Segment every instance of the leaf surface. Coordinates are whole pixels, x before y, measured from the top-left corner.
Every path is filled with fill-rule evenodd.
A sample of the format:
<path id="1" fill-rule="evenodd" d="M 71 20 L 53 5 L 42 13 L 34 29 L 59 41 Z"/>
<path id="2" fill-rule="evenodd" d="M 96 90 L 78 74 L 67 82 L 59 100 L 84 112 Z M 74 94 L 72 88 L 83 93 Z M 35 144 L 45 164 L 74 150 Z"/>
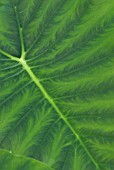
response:
<path id="1" fill-rule="evenodd" d="M 7 170 L 5 164 L 12 170 L 40 169 L 45 170 L 51 169 L 60 170 L 114 170 L 114 66 L 113 68 L 114 60 L 114 1 L 112 0 L 49 0 L 3 0 L 0 6 L 0 150 L 0 166 L 3 170 Z M 12 168 L 12 159 L 14 163 Z"/>

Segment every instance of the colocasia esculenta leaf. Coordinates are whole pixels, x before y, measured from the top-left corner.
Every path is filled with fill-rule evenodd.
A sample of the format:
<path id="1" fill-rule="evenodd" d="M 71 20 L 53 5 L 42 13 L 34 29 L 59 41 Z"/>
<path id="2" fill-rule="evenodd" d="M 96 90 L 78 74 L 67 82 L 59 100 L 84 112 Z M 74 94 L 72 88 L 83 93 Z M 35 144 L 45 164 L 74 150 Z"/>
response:
<path id="1" fill-rule="evenodd" d="M 0 4 L 0 170 L 114 170 L 114 0 L 2 0 Z"/>

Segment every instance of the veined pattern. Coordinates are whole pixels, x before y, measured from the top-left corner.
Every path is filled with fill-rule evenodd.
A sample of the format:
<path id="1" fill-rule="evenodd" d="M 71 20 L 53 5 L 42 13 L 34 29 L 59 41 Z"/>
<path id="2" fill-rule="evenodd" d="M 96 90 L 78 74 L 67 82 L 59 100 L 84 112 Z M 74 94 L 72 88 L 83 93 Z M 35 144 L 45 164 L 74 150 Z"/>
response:
<path id="1" fill-rule="evenodd" d="M 3 170 L 91 170 L 114 170 L 114 65 L 114 4 L 114 0 L 22 0 L 5 0 L 0 2 L 0 167 Z"/>

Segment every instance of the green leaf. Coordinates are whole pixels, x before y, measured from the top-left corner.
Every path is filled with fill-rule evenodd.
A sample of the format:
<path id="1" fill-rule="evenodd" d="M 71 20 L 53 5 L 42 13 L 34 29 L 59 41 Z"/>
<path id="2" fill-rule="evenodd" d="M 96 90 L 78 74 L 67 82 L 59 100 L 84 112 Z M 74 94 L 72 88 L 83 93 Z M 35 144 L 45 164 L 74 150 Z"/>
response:
<path id="1" fill-rule="evenodd" d="M 113 68 L 114 60 L 114 0 L 33 0 L 4 0 L 2 6 L 0 6 L 0 167 L 4 170 L 31 170 L 41 169 L 46 170 L 50 169 L 59 170 L 114 170 L 114 66 Z"/>

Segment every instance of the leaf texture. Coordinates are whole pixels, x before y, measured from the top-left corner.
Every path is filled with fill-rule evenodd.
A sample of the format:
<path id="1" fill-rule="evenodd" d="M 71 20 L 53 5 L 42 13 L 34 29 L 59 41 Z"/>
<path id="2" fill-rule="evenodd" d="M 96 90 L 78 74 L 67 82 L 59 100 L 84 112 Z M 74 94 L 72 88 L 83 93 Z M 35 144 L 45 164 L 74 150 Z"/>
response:
<path id="1" fill-rule="evenodd" d="M 33 0 L 5 0 L 0 3 L 0 33 L 0 167 L 4 170 L 46 170 L 50 169 L 57 170 L 114 170 L 114 76 L 114 57 L 114 1 L 112 0 Z"/>

